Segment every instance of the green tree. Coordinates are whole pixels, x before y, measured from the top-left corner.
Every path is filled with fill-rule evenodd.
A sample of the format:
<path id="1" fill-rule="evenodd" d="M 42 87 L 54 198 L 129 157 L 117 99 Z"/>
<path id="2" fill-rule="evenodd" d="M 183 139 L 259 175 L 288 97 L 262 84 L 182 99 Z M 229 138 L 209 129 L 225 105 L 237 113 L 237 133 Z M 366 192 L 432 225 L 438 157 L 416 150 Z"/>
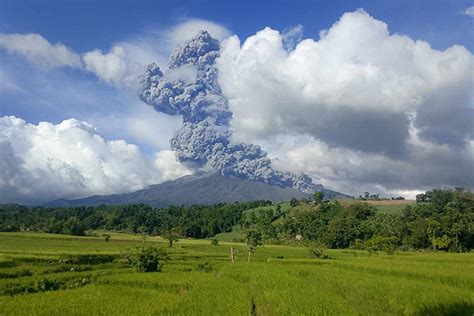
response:
<path id="1" fill-rule="evenodd" d="M 318 205 L 322 203 L 324 199 L 324 193 L 322 192 L 318 192 L 318 191 L 313 193 L 313 199 L 315 204 Z"/>
<path id="2" fill-rule="evenodd" d="M 77 217 L 71 217 L 63 224 L 63 228 L 62 233 L 70 235 L 80 236 L 84 236 L 85 234 L 85 227 Z"/>
<path id="3" fill-rule="evenodd" d="M 143 243 L 145 243 L 147 238 L 147 227 L 143 225 L 143 226 L 138 227 L 137 231 L 140 235 Z"/>
<path id="4" fill-rule="evenodd" d="M 173 227 L 173 228 L 165 230 L 162 237 L 168 240 L 168 244 L 171 249 L 173 247 L 173 243 L 179 241 L 179 239 L 182 235 L 182 228 L 180 227 Z"/>
<path id="5" fill-rule="evenodd" d="M 250 261 L 250 259 L 251 253 L 255 251 L 258 246 L 263 244 L 263 240 L 261 232 L 260 232 L 256 230 L 249 230 L 245 232 L 245 239 L 247 247 L 248 255 L 248 261 Z"/>
<path id="6" fill-rule="evenodd" d="M 330 247 L 337 248 L 346 248 L 355 242 L 356 239 L 366 240 L 370 238 L 373 234 L 374 229 L 369 221 L 375 214 L 375 208 L 365 203 L 358 203 L 348 206 L 350 207 L 345 208 L 332 219 L 328 224 L 325 236 L 326 241 Z"/>

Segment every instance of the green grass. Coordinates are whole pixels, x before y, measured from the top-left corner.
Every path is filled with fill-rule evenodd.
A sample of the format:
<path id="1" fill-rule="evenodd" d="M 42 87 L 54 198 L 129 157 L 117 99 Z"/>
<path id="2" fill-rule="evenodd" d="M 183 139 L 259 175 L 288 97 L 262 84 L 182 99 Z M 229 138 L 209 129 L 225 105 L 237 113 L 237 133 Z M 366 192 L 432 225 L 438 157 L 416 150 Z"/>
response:
<path id="1" fill-rule="evenodd" d="M 111 241 L 105 242 L 101 237 L 78 237 L 33 233 L 0 233 L 0 315 L 236 315 L 471 315 L 474 311 L 474 253 L 459 254 L 420 252 L 401 252 L 391 256 L 383 254 L 369 257 L 367 252 L 347 250 L 327 250 L 330 260 L 310 259 L 306 248 L 285 246 L 264 246 L 257 249 L 250 263 L 246 262 L 247 255 L 242 244 L 221 242 L 217 247 L 204 240 L 182 240 L 169 250 L 170 259 L 159 273 L 135 273 L 120 256 L 132 248 L 143 245 L 140 236 L 112 233 Z M 59 259 L 67 254 L 115 254 L 117 259 L 110 263 L 74 265 L 61 263 Z M 8 295 L 6 289 L 34 286 L 44 279 L 59 282 L 63 288 L 44 292 Z M 158 238 L 148 238 L 145 244 L 165 247 L 166 243 Z M 236 262 L 231 264 L 228 257 L 230 245 L 236 248 Z M 210 271 L 203 270 L 200 266 L 207 261 Z"/>
<path id="2" fill-rule="evenodd" d="M 217 234 L 214 238 L 220 241 L 237 241 L 242 240 L 244 239 L 244 235 L 240 225 L 235 225 L 230 232 L 221 233 Z"/>
<path id="3" fill-rule="evenodd" d="M 340 202 L 347 205 L 355 203 L 368 203 L 368 204 L 376 207 L 381 213 L 390 214 L 402 214 L 403 211 L 407 206 L 412 205 L 412 206 L 417 203 L 413 200 L 383 200 L 379 201 L 373 200 L 364 201 L 353 199 L 344 199 Z"/>
<path id="4" fill-rule="evenodd" d="M 402 214 L 403 210 L 405 209 L 407 205 L 376 205 L 376 207 L 381 213 L 390 214 Z"/>

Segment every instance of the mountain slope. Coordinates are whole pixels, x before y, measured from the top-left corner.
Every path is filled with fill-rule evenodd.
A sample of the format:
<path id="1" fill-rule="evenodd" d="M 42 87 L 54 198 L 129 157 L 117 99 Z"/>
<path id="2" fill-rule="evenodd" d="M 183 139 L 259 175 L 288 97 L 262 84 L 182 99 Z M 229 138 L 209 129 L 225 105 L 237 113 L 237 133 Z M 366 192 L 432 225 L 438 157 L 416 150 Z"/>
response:
<path id="1" fill-rule="evenodd" d="M 187 176 L 171 181 L 167 181 L 161 184 L 153 185 L 141 190 L 131 193 L 96 196 L 73 200 L 66 200 L 64 199 L 52 201 L 44 204 L 44 206 L 92 206 L 104 204 L 108 205 L 129 204 L 137 204 L 142 203 L 160 207 L 175 205 L 210 204 L 239 201 L 262 200 L 270 200 L 274 202 L 287 201 L 293 198 L 299 199 L 306 196 L 304 193 L 290 188 L 283 188 L 267 184 L 262 182 L 239 178 L 222 176 L 220 173 L 204 173 L 200 174 Z M 327 196 L 336 197 L 343 197 L 344 195 L 336 192 L 320 188 Z"/>

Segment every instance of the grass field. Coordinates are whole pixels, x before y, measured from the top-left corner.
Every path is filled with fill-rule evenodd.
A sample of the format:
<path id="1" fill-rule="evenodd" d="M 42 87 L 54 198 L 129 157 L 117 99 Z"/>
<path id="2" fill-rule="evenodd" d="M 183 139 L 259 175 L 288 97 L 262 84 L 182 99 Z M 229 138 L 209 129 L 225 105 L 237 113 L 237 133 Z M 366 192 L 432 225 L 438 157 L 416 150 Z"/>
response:
<path id="1" fill-rule="evenodd" d="M 0 233 L 0 315 L 228 315 L 462 315 L 472 315 L 474 311 L 474 254 L 424 253 L 400 253 L 391 256 L 382 254 L 370 256 L 364 251 L 328 250 L 329 260 L 310 259 L 304 247 L 272 246 L 259 247 L 248 264 L 243 245 L 224 243 L 214 247 L 206 240 L 182 240 L 169 250 L 170 258 L 165 264 L 162 272 L 150 273 L 135 273 L 120 256 L 130 249 L 144 245 L 139 236 L 113 233 L 109 243 L 100 238 L 28 233 Z M 67 255 L 73 257 L 80 254 L 113 255 L 113 261 L 97 264 L 61 263 L 60 259 Z M 155 237 L 146 239 L 146 244 L 165 248 L 165 242 Z M 230 244 L 237 249 L 237 260 L 233 265 L 228 258 Z M 50 287 L 49 291 L 41 290 Z"/>
<path id="2" fill-rule="evenodd" d="M 346 204 L 361 203 L 366 203 L 370 205 L 375 206 L 380 212 L 388 214 L 401 214 L 404 209 L 409 205 L 415 205 L 417 201 L 413 200 L 383 200 L 379 201 L 373 200 L 364 201 L 352 199 L 353 200 L 347 199 L 341 201 L 342 203 L 348 205 Z"/>

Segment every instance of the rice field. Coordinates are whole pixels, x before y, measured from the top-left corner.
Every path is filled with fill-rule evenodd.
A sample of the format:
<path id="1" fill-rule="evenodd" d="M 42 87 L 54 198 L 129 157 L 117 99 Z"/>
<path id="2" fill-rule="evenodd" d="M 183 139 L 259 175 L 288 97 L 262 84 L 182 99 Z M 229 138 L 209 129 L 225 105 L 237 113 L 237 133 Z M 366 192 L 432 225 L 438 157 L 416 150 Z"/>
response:
<path id="1" fill-rule="evenodd" d="M 306 248 L 293 246 L 259 246 L 248 263 L 244 244 L 224 243 L 214 246 L 207 240 L 182 240 L 169 250 L 169 259 L 165 262 L 162 272 L 148 273 L 136 273 L 127 263 L 123 256 L 135 247 L 147 246 L 166 247 L 166 242 L 156 237 L 149 237 L 144 240 L 140 236 L 112 233 L 108 242 L 99 237 L 79 237 L 34 233 L 0 233 L 0 315 L 389 315 L 472 315 L 474 311 L 474 253 L 459 254 L 424 252 L 401 252 L 394 255 L 379 254 L 370 256 L 366 251 L 338 250 L 327 250 L 328 259 L 310 259 Z M 229 259 L 230 246 L 236 249 L 236 261 L 232 264 Z M 87 258 L 83 263 L 77 258 Z"/>

